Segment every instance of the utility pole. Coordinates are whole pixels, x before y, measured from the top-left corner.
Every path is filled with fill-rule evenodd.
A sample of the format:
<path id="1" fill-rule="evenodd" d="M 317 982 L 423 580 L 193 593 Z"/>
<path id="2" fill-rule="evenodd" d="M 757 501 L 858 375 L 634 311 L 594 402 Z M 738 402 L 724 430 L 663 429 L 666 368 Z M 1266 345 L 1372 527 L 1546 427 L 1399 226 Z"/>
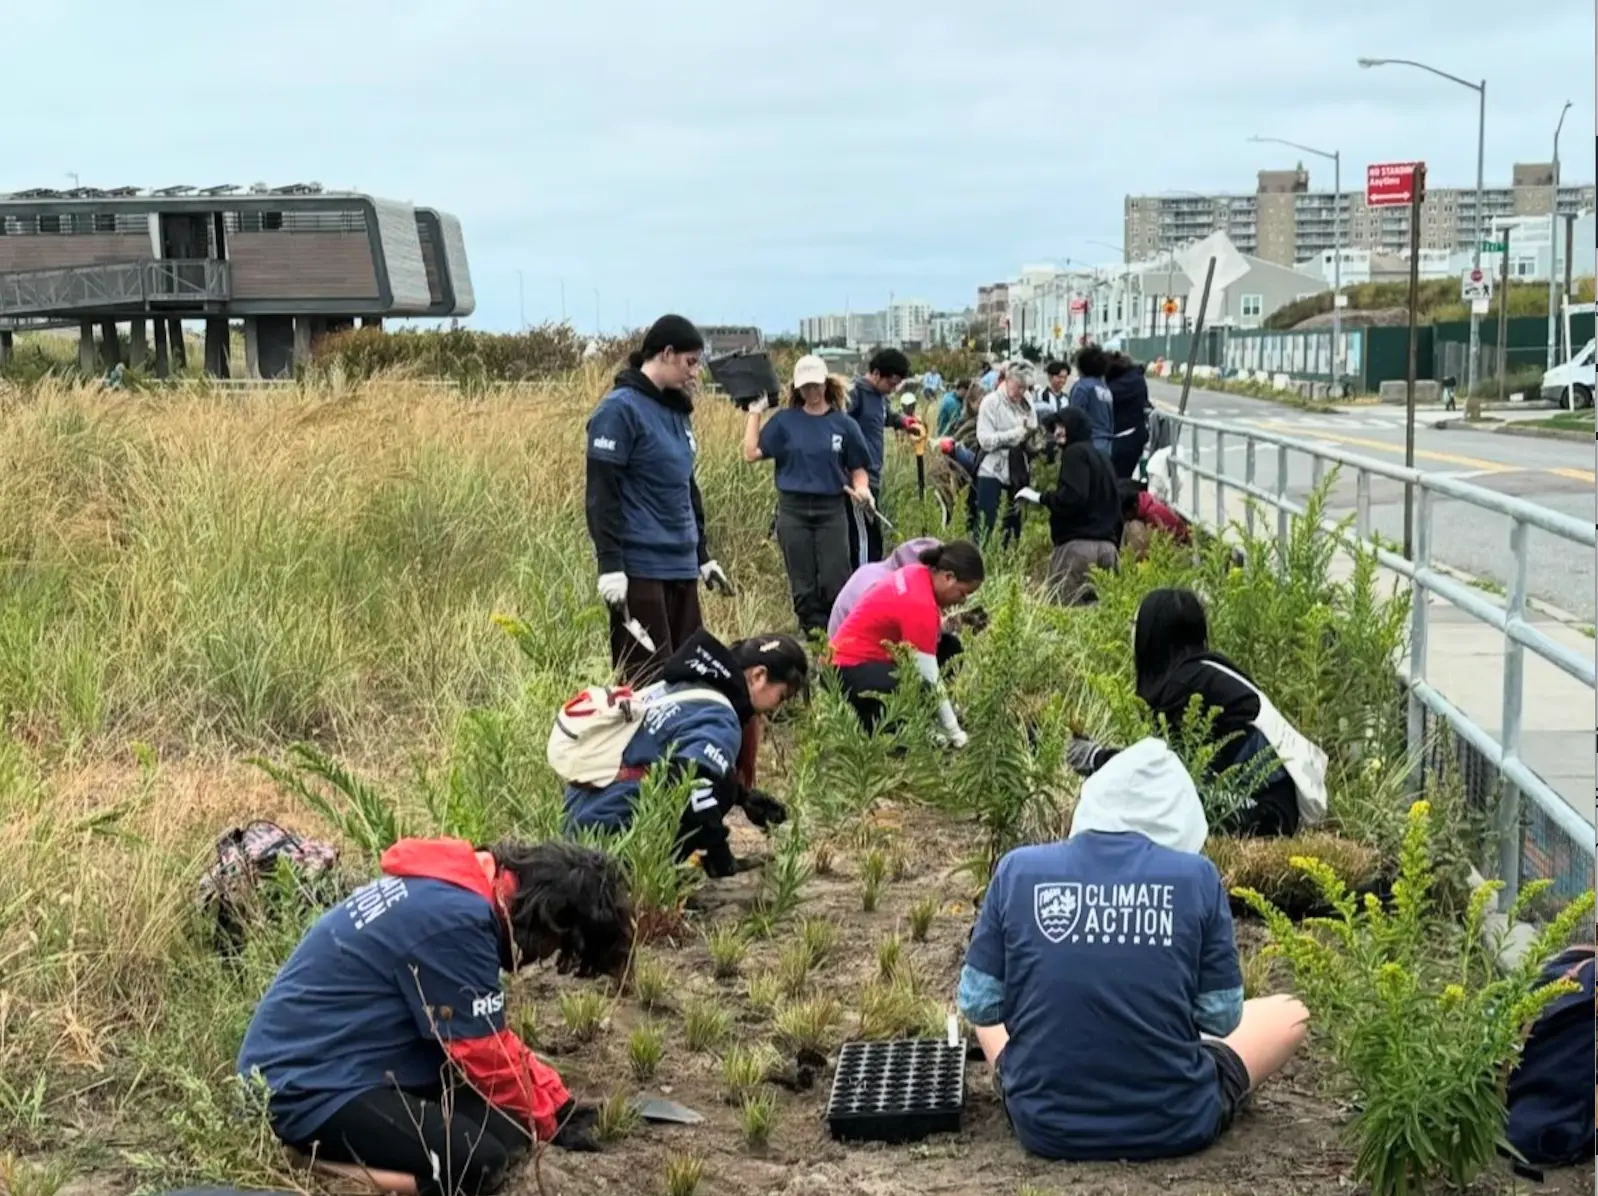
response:
<path id="1" fill-rule="evenodd" d="M 1406 59 L 1361 57 L 1357 60 L 1360 67 L 1365 69 L 1389 65 L 1399 65 L 1420 69 L 1478 93 L 1477 173 L 1475 206 L 1473 267 L 1480 270 L 1483 237 L 1485 233 L 1484 192 L 1485 102 L 1486 79 L 1473 82 L 1421 62 Z M 1467 367 L 1467 418 L 1479 417 L 1479 403 L 1472 395 L 1479 376 L 1480 354 L 1480 316 L 1473 309 L 1470 324 L 1470 340 Z"/>
<path id="2" fill-rule="evenodd" d="M 1406 386 L 1406 417 L 1405 468 L 1413 471 L 1415 451 L 1416 393 L 1418 367 L 1418 310 L 1421 230 L 1421 216 L 1426 170 L 1424 164 L 1418 163 L 1413 167 L 1412 192 L 1410 206 L 1410 244 Z M 1404 517 L 1404 556 L 1413 561 L 1414 529 L 1414 484 L 1406 479 Z"/>
<path id="3" fill-rule="evenodd" d="M 1498 400 L 1504 402 L 1507 382 L 1507 326 L 1510 282 L 1509 261 L 1510 240 L 1512 229 L 1506 225 L 1502 234 L 1500 288 L 1498 318 L 1497 350 Z"/>
<path id="4" fill-rule="evenodd" d="M 1550 189 L 1549 240 L 1549 262 L 1546 369 L 1552 370 L 1557 362 L 1558 343 L 1556 301 L 1558 282 L 1559 240 L 1558 216 L 1560 175 L 1559 143 L 1563 122 L 1573 103 L 1567 100 L 1563 107 L 1554 133 L 1552 177 Z M 1571 248 L 1567 241 L 1565 252 L 1570 257 Z"/>

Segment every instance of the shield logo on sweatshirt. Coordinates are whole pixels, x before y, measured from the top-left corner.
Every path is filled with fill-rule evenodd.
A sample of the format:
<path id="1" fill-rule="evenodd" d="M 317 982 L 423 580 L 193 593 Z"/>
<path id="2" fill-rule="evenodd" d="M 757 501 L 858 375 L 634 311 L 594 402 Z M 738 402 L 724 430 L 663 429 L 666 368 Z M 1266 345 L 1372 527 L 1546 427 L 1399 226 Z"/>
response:
<path id="1" fill-rule="evenodd" d="M 1075 929 L 1080 918 L 1082 889 L 1081 883 L 1038 883 L 1034 888 L 1034 914 L 1039 930 L 1048 941 L 1054 944 L 1062 943 Z"/>

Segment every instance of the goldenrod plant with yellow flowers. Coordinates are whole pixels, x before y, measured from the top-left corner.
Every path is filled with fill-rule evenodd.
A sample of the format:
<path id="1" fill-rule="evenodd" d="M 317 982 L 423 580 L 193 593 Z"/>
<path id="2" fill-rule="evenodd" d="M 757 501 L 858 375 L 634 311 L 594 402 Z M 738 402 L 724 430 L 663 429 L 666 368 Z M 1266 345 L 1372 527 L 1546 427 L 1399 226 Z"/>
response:
<path id="1" fill-rule="evenodd" d="M 1312 1027 L 1335 1061 L 1357 1109 L 1348 1130 L 1356 1150 L 1354 1177 L 1369 1184 L 1374 1196 L 1411 1196 L 1438 1179 L 1462 1190 L 1490 1164 L 1504 1141 L 1506 1079 L 1533 1023 L 1549 1003 L 1575 987 L 1569 982 L 1541 983 L 1540 965 L 1592 921 L 1594 902 L 1591 891 L 1570 902 L 1544 926 L 1518 966 L 1500 971 L 1484 934 L 1487 915 L 1503 885 L 1489 881 L 1472 895 L 1462 925 L 1440 913 L 1433 899 L 1432 810 L 1428 801 L 1416 801 L 1408 811 L 1398 869 L 1388 905 L 1371 893 L 1357 900 L 1331 868 L 1316 858 L 1298 857 L 1292 863 L 1315 884 L 1332 914 L 1295 923 L 1254 889 L 1238 889 L 1234 893 L 1265 921 L 1269 937 L 1267 951 L 1287 964 L 1295 991 L 1310 1010 Z M 1511 923 L 1550 883 L 1542 880 L 1525 885 L 1510 913 Z"/>

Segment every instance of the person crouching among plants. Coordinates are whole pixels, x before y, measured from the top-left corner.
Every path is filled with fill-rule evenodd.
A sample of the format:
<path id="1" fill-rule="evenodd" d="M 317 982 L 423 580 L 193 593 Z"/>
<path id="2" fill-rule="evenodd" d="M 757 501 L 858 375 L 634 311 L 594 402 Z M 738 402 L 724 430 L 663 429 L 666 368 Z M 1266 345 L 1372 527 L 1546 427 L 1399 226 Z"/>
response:
<path id="1" fill-rule="evenodd" d="M 1163 741 L 1150 737 L 1120 753 L 1084 784 L 1067 841 L 1018 848 L 1001 859 L 990 882 L 959 979 L 957 1005 L 974 1028 L 1016 1137 L 1034 1155 L 1057 1160 L 1149 1159 L 1175 1157 L 1203 1150 L 1225 1133 L 1250 1092 L 1281 1069 L 1305 1038 L 1307 1010 L 1286 995 L 1246 1000 L 1227 893 L 1215 865 L 1200 853 L 1208 832 L 1202 804 L 1185 766 Z"/>
<path id="2" fill-rule="evenodd" d="M 828 637 L 835 635 L 858 602 L 878 583 L 899 569 L 918 562 L 923 553 L 942 546 L 942 542 L 935 537 L 920 537 L 901 544 L 891 553 L 886 561 L 868 564 L 855 570 L 833 604 L 827 627 Z M 974 609 L 942 618 L 936 656 L 940 670 L 963 653 L 960 631 L 980 632 L 986 625 L 986 612 Z"/>
<path id="3" fill-rule="evenodd" d="M 831 654 L 844 692 L 868 733 L 876 730 L 886 709 L 881 697 L 895 690 L 899 682 L 892 645 L 907 644 L 914 650 L 915 669 L 920 679 L 939 693 L 938 719 L 947 741 L 957 749 L 968 741 L 942 684 L 938 655 L 946 610 L 959 606 L 980 588 L 986 573 L 981 551 L 969 541 L 954 541 L 923 550 L 915 561 L 885 576 L 860 597 L 831 638 Z"/>
<path id="4" fill-rule="evenodd" d="M 619 975 L 630 955 L 633 915 L 620 867 L 605 854 L 566 843 L 503 843 L 484 848 L 448 838 L 399 840 L 382 855 L 380 876 L 319 918 L 271 983 L 250 1021 L 236 1066 L 246 1081 L 265 1081 L 272 1129 L 284 1143 L 320 1161 L 381 1171 L 388 1190 L 431 1196 L 495 1192 L 538 1140 L 577 1151 L 596 1151 L 594 1110 L 578 1106 L 555 1071 L 539 1060 L 506 1023 L 501 974 L 552 958 L 561 972 L 589 976 Z"/>
<path id="5" fill-rule="evenodd" d="M 1287 722 L 1240 667 L 1209 646 L 1206 614 L 1198 596 L 1187 589 L 1153 589 L 1141 602 L 1133 629 L 1137 695 L 1172 731 L 1182 728 L 1195 695 L 1201 703 L 1200 716 L 1212 709 L 1219 712 L 1204 733 L 1205 743 L 1216 748 L 1206 767 L 1211 779 L 1230 772 L 1248 789 L 1235 811 L 1216 827 L 1223 833 L 1245 836 L 1290 836 L 1326 814 L 1325 755 Z M 1069 763 L 1082 776 L 1093 776 L 1116 756 L 1116 750 L 1078 736 L 1069 749 Z"/>
<path id="6" fill-rule="evenodd" d="M 685 860 L 697 853 L 707 876 L 722 878 L 745 868 L 731 853 L 725 817 L 736 806 L 758 828 L 782 824 L 787 812 L 779 802 L 743 782 L 738 765 L 746 734 L 757 733 L 760 719 L 805 689 L 809 666 L 803 646 L 787 635 L 761 635 L 726 645 L 702 628 L 666 661 L 661 681 L 640 691 L 593 687 L 565 704 L 550 735 L 550 763 L 567 783 L 565 794 L 567 831 L 623 831 L 632 825 L 644 780 L 657 763 L 666 762 L 668 785 L 691 776 L 688 804 L 681 816 L 677 858 Z"/>
<path id="7" fill-rule="evenodd" d="M 1056 488 L 1044 493 L 1027 486 L 1016 492 L 1018 501 L 1041 505 L 1048 511 L 1053 548 L 1048 573 L 1049 590 L 1059 604 L 1071 606 L 1093 601 L 1096 597 L 1090 578 L 1094 567 L 1113 572 L 1118 566 L 1122 526 L 1121 504 L 1112 465 L 1107 457 L 1094 446 L 1091 426 L 1086 412 L 1070 407 L 1049 419 L 1049 434 L 1061 448 Z"/>

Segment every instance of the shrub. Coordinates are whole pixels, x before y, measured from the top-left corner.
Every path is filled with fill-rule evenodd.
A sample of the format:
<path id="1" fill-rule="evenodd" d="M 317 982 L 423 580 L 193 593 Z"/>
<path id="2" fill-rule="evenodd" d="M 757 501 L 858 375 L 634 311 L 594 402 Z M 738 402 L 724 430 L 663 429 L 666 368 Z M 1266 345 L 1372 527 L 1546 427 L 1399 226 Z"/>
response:
<path id="1" fill-rule="evenodd" d="M 1540 964 L 1592 920 L 1593 894 L 1574 900 L 1546 926 L 1520 966 L 1501 976 L 1480 946 L 1486 912 L 1501 885 L 1492 881 L 1474 893 L 1462 928 L 1438 916 L 1432 898 L 1431 820 L 1429 804 L 1420 800 L 1411 807 L 1389 912 L 1373 894 L 1359 902 L 1327 863 L 1301 856 L 1293 864 L 1312 880 L 1333 915 L 1297 925 L 1258 892 L 1242 888 L 1236 894 L 1266 920 L 1271 951 L 1286 961 L 1299 994 L 1331 1050 L 1357 1109 L 1348 1130 L 1356 1148 L 1354 1177 L 1369 1184 L 1375 1196 L 1406 1196 L 1439 1179 L 1463 1190 L 1494 1160 L 1506 1120 L 1504 1080 L 1532 1023 L 1546 1004 L 1575 986 L 1539 984 Z M 1528 884 L 1510 914 L 1512 920 L 1547 884 Z"/>

